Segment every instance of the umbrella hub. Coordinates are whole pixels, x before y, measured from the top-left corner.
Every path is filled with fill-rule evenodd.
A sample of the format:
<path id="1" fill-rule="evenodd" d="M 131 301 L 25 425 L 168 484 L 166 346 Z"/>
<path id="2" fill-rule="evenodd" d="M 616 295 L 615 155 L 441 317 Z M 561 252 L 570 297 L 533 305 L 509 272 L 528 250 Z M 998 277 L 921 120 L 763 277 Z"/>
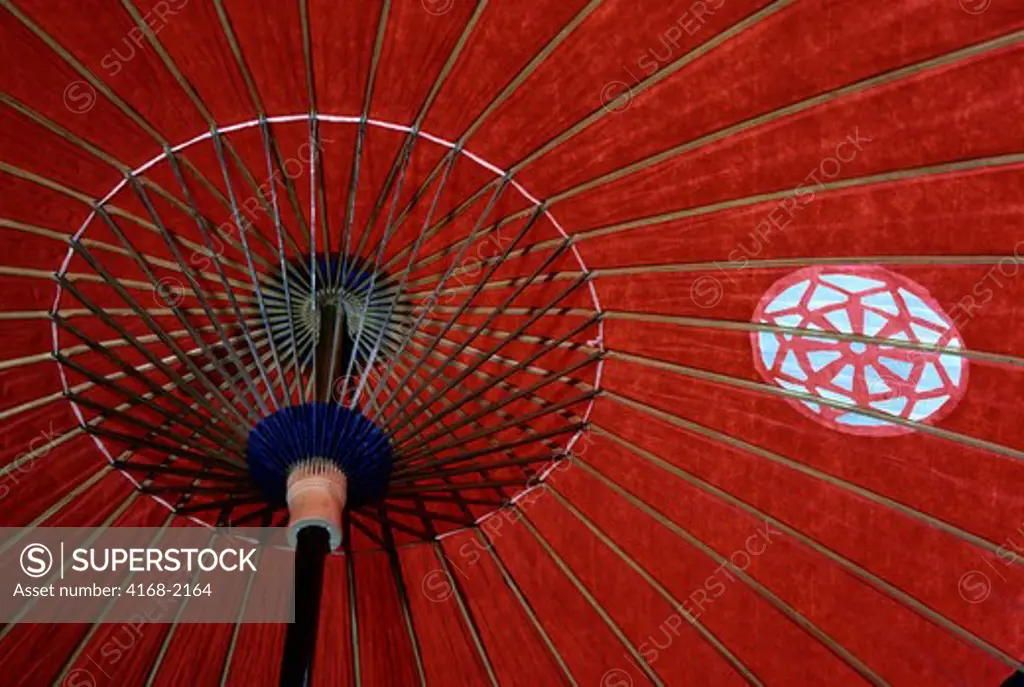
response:
<path id="1" fill-rule="evenodd" d="M 263 290 L 269 329 L 278 349 L 286 359 L 293 356 L 304 366 L 311 364 L 316 351 L 333 350 L 334 341 L 322 341 L 324 332 L 329 331 L 334 339 L 334 326 L 338 326 L 337 338 L 338 350 L 349 351 L 345 356 L 333 356 L 336 373 L 343 374 L 355 366 L 362 367 L 368 361 L 391 358 L 397 352 L 407 315 L 401 301 L 398 286 L 386 272 L 360 259 L 348 256 L 338 257 L 319 254 L 313 261 L 298 259 L 287 264 L 285 268 L 268 277 Z"/>
<path id="2" fill-rule="evenodd" d="M 341 543 L 340 515 L 346 506 L 358 507 L 383 497 L 391 474 L 393 456 L 390 436 L 358 410 L 330 402 L 315 402 L 284 407 L 260 421 L 249 433 L 246 449 L 249 475 L 271 504 L 288 505 L 294 534 L 310 523 L 323 524 L 331 533 L 332 549 Z"/>

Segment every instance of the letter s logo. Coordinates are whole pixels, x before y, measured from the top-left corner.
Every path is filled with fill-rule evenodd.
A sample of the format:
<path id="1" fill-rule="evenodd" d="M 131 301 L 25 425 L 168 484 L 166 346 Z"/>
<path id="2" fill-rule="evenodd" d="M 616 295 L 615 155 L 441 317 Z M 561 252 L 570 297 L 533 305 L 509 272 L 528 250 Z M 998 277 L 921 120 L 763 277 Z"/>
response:
<path id="1" fill-rule="evenodd" d="M 53 561 L 52 554 L 46 546 L 39 544 L 30 544 L 23 549 L 20 558 L 20 563 L 24 573 L 30 577 L 35 578 L 39 578 L 45 575 L 50 571 Z"/>

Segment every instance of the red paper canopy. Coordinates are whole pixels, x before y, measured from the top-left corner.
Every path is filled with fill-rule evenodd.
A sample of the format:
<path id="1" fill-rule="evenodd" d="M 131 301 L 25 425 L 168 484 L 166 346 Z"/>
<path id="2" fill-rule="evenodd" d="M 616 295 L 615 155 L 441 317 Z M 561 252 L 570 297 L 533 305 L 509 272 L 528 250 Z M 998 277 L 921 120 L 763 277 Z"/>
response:
<path id="1" fill-rule="evenodd" d="M 1021 221 L 1024 6 L 1008 0 L 635 2 L 624 0 L 253 2 L 238 0 L 12 1 L 0 10 L 0 196 L 3 458 L 1 526 L 206 525 L 239 520 L 280 524 L 285 514 L 245 479 L 244 465 L 210 458 L 222 441 L 239 448 L 251 423 L 323 386 L 276 354 L 310 326 L 263 301 L 292 263 L 310 292 L 318 258 L 361 261 L 391 289 L 352 325 L 377 336 L 379 361 L 342 383 L 341 400 L 376 398 L 399 458 L 386 499 L 347 514 L 345 549 L 328 560 L 314 679 L 319 684 L 997 685 L 1024 661 L 1024 424 L 1024 234 Z M 161 624 L 6 625 L 0 633 L 0 669 L 12 684 L 275 684 L 285 626 Z"/>

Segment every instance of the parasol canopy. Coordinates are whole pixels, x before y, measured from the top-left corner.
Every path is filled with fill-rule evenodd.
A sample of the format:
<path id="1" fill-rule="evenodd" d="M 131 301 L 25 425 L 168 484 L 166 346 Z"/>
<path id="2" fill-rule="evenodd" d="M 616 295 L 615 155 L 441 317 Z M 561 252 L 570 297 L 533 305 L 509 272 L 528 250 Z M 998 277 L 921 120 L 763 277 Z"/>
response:
<path id="1" fill-rule="evenodd" d="M 0 527 L 295 526 L 300 480 L 318 483 L 328 508 L 305 676 L 315 685 L 1001 685 L 1024 661 L 1024 150 L 1024 4 L 1010 0 L 710 0 L 638 3 L 634 0 L 280 0 L 0 0 L 0 476 Z M 126 685 L 280 684 L 297 637 L 287 624 L 185 624 L 163 619 L 138 625 L 6 623 L 0 631 L 0 671 L 7 684 Z"/>

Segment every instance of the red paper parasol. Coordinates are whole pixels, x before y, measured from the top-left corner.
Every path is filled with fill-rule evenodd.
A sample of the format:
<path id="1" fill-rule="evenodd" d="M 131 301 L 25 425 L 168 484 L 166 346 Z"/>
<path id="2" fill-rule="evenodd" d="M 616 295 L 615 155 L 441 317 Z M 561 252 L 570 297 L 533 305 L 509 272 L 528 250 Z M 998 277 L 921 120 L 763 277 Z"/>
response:
<path id="1" fill-rule="evenodd" d="M 0 194 L 3 458 L 2 527 L 285 525 L 290 521 L 315 563 L 310 625 L 6 624 L 0 632 L 0 668 L 7 684 L 288 684 L 294 664 L 317 685 L 822 685 L 1000 685 L 1024 660 L 1024 275 L 1024 129 L 1024 6 L 1012 0 L 904 0 L 500 1 L 2 0 L 0 12 Z M 302 480 L 314 480 L 319 503 L 299 502 Z"/>

